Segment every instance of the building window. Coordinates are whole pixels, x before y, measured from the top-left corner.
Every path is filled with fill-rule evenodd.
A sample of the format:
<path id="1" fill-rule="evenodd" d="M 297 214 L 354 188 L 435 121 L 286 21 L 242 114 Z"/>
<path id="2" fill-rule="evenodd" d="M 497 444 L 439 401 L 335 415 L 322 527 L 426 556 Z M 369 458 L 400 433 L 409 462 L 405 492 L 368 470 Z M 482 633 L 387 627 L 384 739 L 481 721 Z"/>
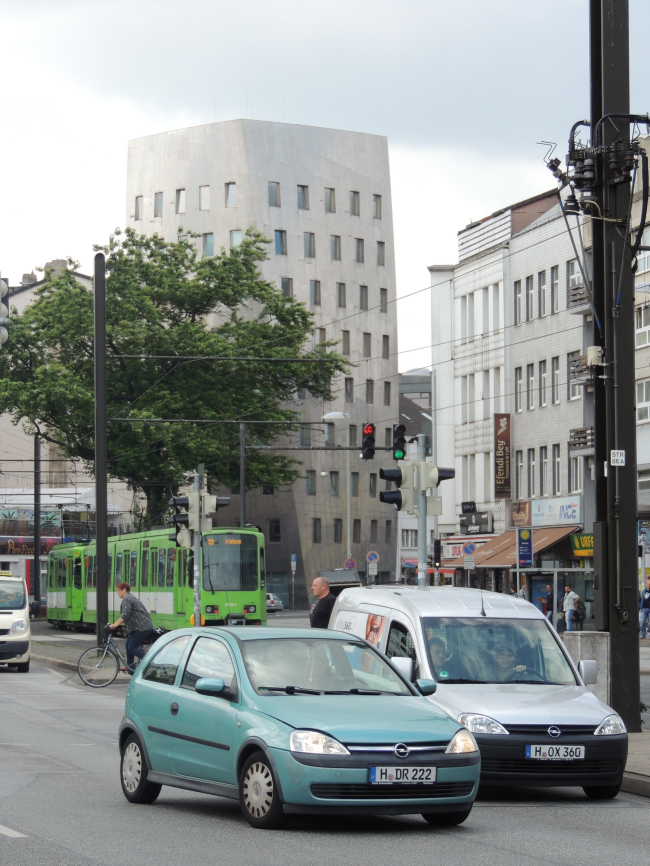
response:
<path id="1" fill-rule="evenodd" d="M 516 451 L 515 460 L 515 493 L 517 501 L 523 499 L 523 451 Z"/>
<path id="2" fill-rule="evenodd" d="M 385 266 L 385 242 L 381 241 L 377 241 L 377 266 Z"/>
<path id="3" fill-rule="evenodd" d="M 569 289 L 582 285 L 582 278 L 577 258 L 567 262 L 567 280 Z"/>
<path id="4" fill-rule="evenodd" d="M 209 257 L 214 256 L 214 237 L 213 233 L 203 233 L 203 256 Z"/>
<path id="5" fill-rule="evenodd" d="M 330 495 L 339 497 L 339 471 L 330 471 L 329 475 L 330 479 Z"/>
<path id="6" fill-rule="evenodd" d="M 135 196 L 135 220 L 143 220 L 143 196 Z"/>
<path id="7" fill-rule="evenodd" d="M 316 490 L 317 478 L 315 470 L 306 470 L 306 495 L 316 495 Z"/>
<path id="8" fill-rule="evenodd" d="M 341 240 L 340 236 L 332 235 L 330 237 L 331 255 L 331 259 L 337 261 L 341 261 Z"/>
<path id="9" fill-rule="evenodd" d="M 354 402 L 354 382 L 353 378 L 345 378 L 345 402 L 350 403 Z"/>
<path id="10" fill-rule="evenodd" d="M 370 473 L 369 478 L 369 496 L 372 498 L 376 498 L 377 492 L 377 473 Z"/>
<path id="11" fill-rule="evenodd" d="M 335 447 L 335 423 L 328 422 L 325 426 L 325 443 L 326 447 Z"/>
<path id="12" fill-rule="evenodd" d="M 376 544 L 378 540 L 378 522 L 376 519 L 370 521 L 370 540 L 369 538 L 371 544 Z"/>
<path id="13" fill-rule="evenodd" d="M 349 434 L 348 439 L 349 439 L 348 443 L 349 447 L 357 447 L 357 425 L 349 425 Z"/>
<path id="14" fill-rule="evenodd" d="M 309 209 L 309 200 L 308 185 L 297 185 L 297 199 L 298 209 L 307 210 Z"/>
<path id="15" fill-rule="evenodd" d="M 529 322 L 533 320 L 534 316 L 534 283 L 533 276 L 528 276 L 526 279 L 526 321 Z"/>
<path id="16" fill-rule="evenodd" d="M 567 354 L 567 368 L 568 390 L 568 400 L 580 399 L 581 395 L 581 391 L 580 386 L 575 379 L 573 374 L 580 362 L 580 353 L 576 351 Z"/>
<path id="17" fill-rule="evenodd" d="M 382 335 L 382 359 L 390 359 L 390 339 L 389 335 Z"/>
<path id="18" fill-rule="evenodd" d="M 199 210 L 206 211 L 210 209 L 210 185 L 203 185 L 199 187 Z"/>
<path id="19" fill-rule="evenodd" d="M 273 486 L 265 484 L 263 485 L 262 486 L 262 495 L 274 495 L 275 491 Z"/>
<path id="20" fill-rule="evenodd" d="M 402 548 L 411 549 L 416 549 L 418 545 L 418 529 L 402 529 L 401 534 L 401 544 Z"/>
<path id="21" fill-rule="evenodd" d="M 645 422 L 650 420 L 650 379 L 638 381 L 636 386 L 637 422 Z"/>
<path id="22" fill-rule="evenodd" d="M 547 316 L 547 294 L 546 275 L 546 271 L 538 272 L 538 303 L 539 317 L 541 318 Z"/>
<path id="23" fill-rule="evenodd" d="M 526 378 L 527 388 L 527 409 L 530 410 L 534 409 L 534 364 L 529 364 L 527 367 L 527 374 Z"/>
<path id="24" fill-rule="evenodd" d="M 540 496 L 548 496 L 548 450 L 546 446 L 542 446 L 540 449 Z"/>
<path id="25" fill-rule="evenodd" d="M 242 241 L 242 230 L 230 230 L 230 247 L 232 248 L 236 247 L 240 245 Z"/>
<path id="26" fill-rule="evenodd" d="M 518 325 L 522 323 L 522 296 L 521 281 L 516 281 L 514 284 L 514 324 Z"/>
<path id="27" fill-rule="evenodd" d="M 358 263 L 364 263 L 365 259 L 364 244 L 364 239 L 356 238 L 355 241 L 355 261 Z"/>
<path id="28" fill-rule="evenodd" d="M 577 493 L 582 491 L 583 483 L 583 457 L 571 457 L 570 464 L 570 492 Z"/>
<path id="29" fill-rule="evenodd" d="M 176 214 L 184 214 L 186 209 L 186 202 L 185 189 L 177 189 L 175 197 L 175 210 Z"/>
<path id="30" fill-rule="evenodd" d="M 281 285 L 282 295 L 287 298 L 293 297 L 293 278 L 283 277 L 281 280 Z"/>
<path id="31" fill-rule="evenodd" d="M 391 381 L 384 381 L 384 406 L 390 406 L 391 402 Z"/>
<path id="32" fill-rule="evenodd" d="M 280 182 L 268 182 L 268 200 L 269 206 L 274 207 L 281 207 L 280 188 Z"/>
<path id="33" fill-rule="evenodd" d="M 360 285 L 360 311 L 368 311 L 368 286 Z"/>
<path id="34" fill-rule="evenodd" d="M 380 219 L 382 218 L 382 196 L 378 194 L 373 194 L 373 218 Z"/>
<path id="35" fill-rule="evenodd" d="M 392 447 L 393 432 L 391 427 L 385 427 L 384 444 L 385 447 Z"/>
<path id="36" fill-rule="evenodd" d="M 388 313 L 388 290 L 385 288 L 380 288 L 380 313 Z"/>
<path id="37" fill-rule="evenodd" d="M 535 497 L 535 449 L 528 449 L 527 454 L 527 496 L 530 500 Z"/>
<path id="38" fill-rule="evenodd" d="M 642 347 L 650 344 L 650 306 L 639 308 L 635 309 L 636 338 L 636 347 Z"/>
<path id="39" fill-rule="evenodd" d="M 523 386 L 522 367 L 515 368 L 515 412 L 521 412 L 523 405 Z"/>
<path id="40" fill-rule="evenodd" d="M 350 475 L 350 493 L 351 497 L 359 497 L 359 472 L 352 472 Z"/>
<path id="41" fill-rule="evenodd" d="M 637 256 L 637 274 L 643 273 L 650 270 L 650 250 L 640 250 Z M 650 247 L 650 230 L 646 229 L 643 234 L 642 239 L 641 246 Z"/>
<path id="42" fill-rule="evenodd" d="M 561 464 L 560 445 L 555 443 L 552 447 L 552 481 L 553 495 L 556 496 L 561 494 Z"/>
<path id="43" fill-rule="evenodd" d="M 162 218 L 163 214 L 163 192 L 156 192 L 154 196 L 154 218 Z"/>
<path id="44" fill-rule="evenodd" d="M 363 334 L 363 357 L 371 357 L 371 333 L 365 332 Z"/>
<path id="45" fill-rule="evenodd" d="M 352 542 L 358 545 L 361 541 L 361 519 L 353 519 L 353 531 Z"/>
<path id="46" fill-rule="evenodd" d="M 392 539 L 392 521 L 387 519 L 385 523 L 384 544 L 390 544 Z"/>
<path id="47" fill-rule="evenodd" d="M 374 380 L 368 379 L 366 382 L 366 404 L 374 404 Z"/>
<path id="48" fill-rule="evenodd" d="M 269 543 L 281 543 L 282 539 L 281 532 L 281 524 L 280 519 L 268 519 L 268 539 Z"/>
<path id="49" fill-rule="evenodd" d="M 287 255 L 287 236 L 285 230 L 275 230 L 275 253 L 281 255 Z"/>
<path id="50" fill-rule="evenodd" d="M 236 183 L 232 182 L 225 183 L 225 204 L 226 208 L 231 208 L 237 206 L 237 190 Z"/>
<path id="51" fill-rule="evenodd" d="M 322 327 L 318 329 L 318 344 L 321 344 L 326 342 L 326 328 Z"/>
<path id="52" fill-rule="evenodd" d="M 313 305 L 321 305 L 321 286 L 320 281 L 316 280 L 310 280 L 310 303 Z"/>
<path id="53" fill-rule="evenodd" d="M 559 368 L 559 357 L 552 358 L 551 381 L 551 400 L 553 404 L 558 404 L 560 401 L 560 391 Z"/>
<path id="54" fill-rule="evenodd" d="M 300 424 L 300 446 L 307 447 L 311 445 L 311 427 L 307 424 Z"/>
<path id="55" fill-rule="evenodd" d="M 545 360 L 539 362 L 539 403 L 540 407 L 545 407 L 547 404 L 547 362 Z"/>
<path id="56" fill-rule="evenodd" d="M 304 232 L 304 254 L 305 258 L 314 258 L 316 254 L 315 249 L 315 233 L 309 232 Z"/>
<path id="57" fill-rule="evenodd" d="M 350 191 L 350 215 L 360 216 L 360 195 L 358 191 Z"/>
<path id="58" fill-rule="evenodd" d="M 344 329 L 341 333 L 341 351 L 343 355 L 348 356 L 350 355 L 350 332 Z"/>
<path id="59" fill-rule="evenodd" d="M 312 518 L 312 543 L 321 543 L 322 539 L 321 518 Z"/>
<path id="60" fill-rule="evenodd" d="M 334 522 L 333 530 L 334 528 L 334 543 L 342 543 L 343 527 L 343 522 L 341 518 L 337 519 L 334 519 L 333 524 Z"/>
<path id="61" fill-rule="evenodd" d="M 325 188 L 325 211 L 329 213 L 336 213 L 335 195 L 335 188 Z"/>
<path id="62" fill-rule="evenodd" d="M 559 266 L 553 266 L 550 273 L 551 279 L 551 313 L 554 314 L 558 313 L 559 309 Z"/>
<path id="63" fill-rule="evenodd" d="M 336 287 L 337 307 L 342 308 L 346 307 L 346 283 L 336 283 Z"/>

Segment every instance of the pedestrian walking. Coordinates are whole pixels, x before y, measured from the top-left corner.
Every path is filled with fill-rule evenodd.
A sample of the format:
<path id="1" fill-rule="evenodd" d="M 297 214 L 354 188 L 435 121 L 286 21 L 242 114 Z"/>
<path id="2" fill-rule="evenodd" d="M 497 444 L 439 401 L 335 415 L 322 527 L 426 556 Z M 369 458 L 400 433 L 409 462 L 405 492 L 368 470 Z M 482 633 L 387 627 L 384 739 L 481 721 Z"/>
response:
<path id="1" fill-rule="evenodd" d="M 640 635 L 641 639 L 647 639 L 649 626 L 648 625 L 648 621 L 650 618 L 650 577 L 646 577 L 645 584 L 645 589 L 641 592 L 639 604 L 639 621 L 641 634 Z"/>
<path id="2" fill-rule="evenodd" d="M 547 594 L 545 599 L 546 605 L 546 616 L 549 622 L 553 623 L 553 611 L 554 597 L 552 587 L 550 584 L 546 584 L 546 590 Z"/>
<path id="3" fill-rule="evenodd" d="M 154 628 L 151 618 L 144 604 L 137 597 L 130 595 L 131 589 L 129 584 L 122 582 L 117 585 L 116 590 L 118 595 L 121 600 L 120 617 L 115 623 L 108 625 L 112 631 L 124 623 L 127 633 L 126 646 L 127 664 L 132 674 L 135 668 L 135 657 L 142 659 L 146 653 L 141 646 L 152 635 Z"/>
<path id="4" fill-rule="evenodd" d="M 575 603 L 573 614 L 573 621 L 576 627 L 575 630 L 579 631 L 583 631 L 583 624 L 586 618 L 586 607 L 579 595 Z"/>
<path id="5" fill-rule="evenodd" d="M 312 584 L 312 591 L 318 600 L 311 613 L 311 628 L 328 628 L 330 616 L 336 600 L 334 595 L 331 594 L 328 580 L 323 577 L 316 577 Z"/>
<path id="6" fill-rule="evenodd" d="M 574 622 L 574 614 L 575 606 L 579 598 L 577 594 L 573 592 L 571 587 L 567 584 L 565 587 L 565 593 L 563 601 L 563 609 L 566 621 L 566 630 L 570 631 L 574 630 L 573 626 Z"/>

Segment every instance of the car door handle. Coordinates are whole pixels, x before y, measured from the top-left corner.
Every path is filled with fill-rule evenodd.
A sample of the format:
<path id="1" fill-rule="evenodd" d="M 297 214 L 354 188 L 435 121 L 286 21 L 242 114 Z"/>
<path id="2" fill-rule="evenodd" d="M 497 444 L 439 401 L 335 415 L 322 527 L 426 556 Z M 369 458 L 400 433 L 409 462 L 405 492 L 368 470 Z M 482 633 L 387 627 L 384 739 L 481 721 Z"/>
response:
<path id="1" fill-rule="evenodd" d="M 178 714 L 179 708 L 178 704 L 175 702 L 171 704 L 170 709 L 170 713 L 174 716 Z"/>

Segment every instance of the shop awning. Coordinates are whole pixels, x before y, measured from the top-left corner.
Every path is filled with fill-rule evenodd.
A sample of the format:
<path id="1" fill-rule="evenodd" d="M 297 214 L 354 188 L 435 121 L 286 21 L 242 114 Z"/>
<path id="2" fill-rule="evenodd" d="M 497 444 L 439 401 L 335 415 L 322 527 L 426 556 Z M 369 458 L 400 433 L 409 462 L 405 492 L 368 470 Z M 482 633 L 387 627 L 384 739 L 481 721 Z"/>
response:
<path id="1" fill-rule="evenodd" d="M 475 561 L 475 568 L 516 568 L 516 530 L 509 530 L 492 539 L 477 549 L 474 557 Z M 573 526 L 569 527 L 537 528 L 532 530 L 533 536 L 533 553 L 536 554 L 552 546 L 567 536 L 577 531 L 580 527 Z M 443 564 L 447 567 L 464 568 L 464 557 L 459 557 Z"/>

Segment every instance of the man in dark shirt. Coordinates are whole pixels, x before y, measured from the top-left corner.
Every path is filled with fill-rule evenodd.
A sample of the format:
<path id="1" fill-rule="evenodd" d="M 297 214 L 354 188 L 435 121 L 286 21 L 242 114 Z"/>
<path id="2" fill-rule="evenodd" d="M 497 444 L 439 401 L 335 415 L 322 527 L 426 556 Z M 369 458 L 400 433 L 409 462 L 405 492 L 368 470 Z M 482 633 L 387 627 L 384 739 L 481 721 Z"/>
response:
<path id="1" fill-rule="evenodd" d="M 547 594 L 545 599 L 546 603 L 546 615 L 551 624 L 553 620 L 553 592 L 551 584 L 546 584 L 546 590 Z"/>
<path id="2" fill-rule="evenodd" d="M 330 593 L 329 582 L 324 577 L 316 577 L 312 584 L 312 591 L 318 600 L 314 608 L 311 613 L 311 628 L 328 628 L 330 616 L 336 600 L 334 596 Z"/>

